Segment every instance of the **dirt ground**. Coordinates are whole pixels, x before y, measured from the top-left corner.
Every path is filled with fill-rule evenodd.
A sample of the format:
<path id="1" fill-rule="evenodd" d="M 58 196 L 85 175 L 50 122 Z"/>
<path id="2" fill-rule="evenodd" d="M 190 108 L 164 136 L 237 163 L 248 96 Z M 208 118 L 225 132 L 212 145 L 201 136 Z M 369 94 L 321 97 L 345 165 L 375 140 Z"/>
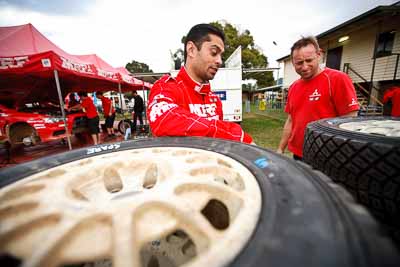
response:
<path id="1" fill-rule="evenodd" d="M 14 166 L 18 164 L 37 159 L 43 157 L 68 151 L 69 150 L 67 142 L 63 142 L 59 140 L 27 147 L 21 146 L 13 148 L 8 152 L 4 147 L 0 147 L 0 168 Z M 79 139 L 72 135 L 71 140 L 72 149 L 80 148 L 90 146 L 92 145 L 92 141 L 89 135 L 83 139 Z M 118 133 L 115 138 L 109 138 L 101 133 L 100 134 L 100 143 L 107 143 L 121 141 L 124 139 L 122 135 Z"/>

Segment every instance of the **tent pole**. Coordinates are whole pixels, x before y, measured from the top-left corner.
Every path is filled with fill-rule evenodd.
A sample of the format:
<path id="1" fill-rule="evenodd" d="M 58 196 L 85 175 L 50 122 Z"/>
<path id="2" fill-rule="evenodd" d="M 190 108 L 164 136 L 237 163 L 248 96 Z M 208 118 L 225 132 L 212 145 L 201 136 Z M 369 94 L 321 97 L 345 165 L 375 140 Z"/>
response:
<path id="1" fill-rule="evenodd" d="M 123 114 L 123 109 L 122 98 L 121 85 L 122 84 L 118 83 L 118 87 L 120 100 L 120 106 L 122 114 Z"/>
<path id="2" fill-rule="evenodd" d="M 144 104 L 143 102 L 144 106 L 144 119 L 147 124 L 147 120 L 146 107 L 147 96 L 146 96 L 144 88 L 144 84 L 143 83 L 142 90 L 142 91 L 144 99 Z"/>
<path id="3" fill-rule="evenodd" d="M 124 114 L 122 103 L 122 96 L 121 87 L 121 83 L 118 83 L 118 88 L 120 100 L 120 104 L 121 112 L 123 118 L 122 119 L 123 123 L 122 121 L 122 131 L 125 132 Z"/>
<path id="4" fill-rule="evenodd" d="M 54 73 L 56 84 L 59 100 L 62 116 L 63 117 L 64 125 L 66 133 L 69 150 L 72 150 L 71 142 L 69 133 L 68 128 L 65 111 L 64 108 L 64 103 L 62 99 L 62 95 L 61 92 L 59 79 L 58 72 L 57 70 L 54 70 Z"/>

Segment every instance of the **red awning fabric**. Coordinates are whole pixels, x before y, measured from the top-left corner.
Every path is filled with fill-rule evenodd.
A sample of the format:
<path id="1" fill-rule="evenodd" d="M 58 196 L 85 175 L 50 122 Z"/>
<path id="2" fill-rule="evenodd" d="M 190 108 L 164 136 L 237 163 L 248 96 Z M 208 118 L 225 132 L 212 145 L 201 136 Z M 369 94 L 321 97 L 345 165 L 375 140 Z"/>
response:
<path id="1" fill-rule="evenodd" d="M 123 82 L 118 71 L 98 57 L 92 58 L 77 57 L 69 54 L 50 41 L 31 24 L 24 25 L 7 27 L 0 27 L 0 93 L 2 94 L 6 91 L 20 90 L 25 91 L 42 91 L 54 87 L 54 70 L 57 70 L 60 78 L 61 87 L 64 96 L 71 91 L 83 90 L 88 91 L 104 91 L 115 90 L 121 82 L 121 89 L 124 91 L 143 88 L 143 82 L 139 84 Z"/>
<path id="2" fill-rule="evenodd" d="M 117 67 L 116 69 L 121 73 L 126 75 L 130 75 L 130 72 L 124 67 Z"/>
<path id="3" fill-rule="evenodd" d="M 124 67 L 117 67 L 116 69 L 120 72 L 124 80 L 127 80 L 132 79 L 137 82 L 137 81 L 141 81 L 145 88 L 143 89 L 147 90 L 150 90 L 152 86 L 152 84 L 148 82 L 145 82 L 131 76 L 131 73 Z"/>
<path id="4" fill-rule="evenodd" d="M 119 80 L 122 84 L 126 84 L 128 86 L 123 86 L 122 92 L 123 91 L 131 89 L 141 89 L 144 85 L 145 89 L 150 89 L 149 85 L 144 83 L 143 81 L 133 77 L 129 75 L 129 73 L 126 69 L 122 67 L 118 68 L 113 67 L 100 57 L 95 54 L 90 54 L 88 55 L 76 55 L 76 57 L 85 61 L 94 64 L 98 71 L 99 75 L 103 75 L 108 77 L 112 77 Z M 134 87 L 129 89 L 129 86 Z"/>

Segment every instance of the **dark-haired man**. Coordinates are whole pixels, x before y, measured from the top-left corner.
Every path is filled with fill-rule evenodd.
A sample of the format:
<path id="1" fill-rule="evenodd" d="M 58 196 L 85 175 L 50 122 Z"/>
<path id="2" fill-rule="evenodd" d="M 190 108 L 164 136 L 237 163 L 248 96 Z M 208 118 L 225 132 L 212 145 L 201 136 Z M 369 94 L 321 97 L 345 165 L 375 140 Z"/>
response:
<path id="1" fill-rule="evenodd" d="M 198 24 L 191 28 L 185 39 L 184 50 L 185 65 L 180 70 L 176 78 L 174 78 L 168 75 L 164 76 L 154 84 L 151 90 L 149 98 L 149 105 L 147 112 L 151 129 L 154 136 L 204 136 L 252 143 L 252 137 L 244 132 L 238 124 L 230 122 L 223 121 L 222 101 L 211 90 L 209 80 L 213 79 L 222 64 L 222 54 L 224 51 L 224 43 L 225 37 L 223 32 L 219 29 L 209 24 Z"/>
<path id="2" fill-rule="evenodd" d="M 345 73 L 335 70 L 327 68 L 321 69 L 320 65 L 321 51 L 315 37 L 304 37 L 294 43 L 291 49 L 292 62 L 295 70 L 301 77 L 290 86 L 285 111 L 288 115 L 283 131 L 282 137 L 277 152 L 282 154 L 286 147 L 292 152 L 295 159 L 301 160 L 306 125 L 310 122 L 325 118 L 343 116 L 357 116 L 357 112 L 359 108 L 355 91 L 352 81 Z"/>
<path id="3" fill-rule="evenodd" d="M 137 120 L 139 119 L 140 126 L 144 125 L 143 124 L 143 116 L 142 114 L 144 110 L 144 105 L 143 98 L 139 95 L 138 95 L 137 91 L 133 91 L 132 93 L 134 100 L 134 105 L 133 109 L 134 113 L 133 118 L 133 132 L 137 132 L 136 131 Z"/>

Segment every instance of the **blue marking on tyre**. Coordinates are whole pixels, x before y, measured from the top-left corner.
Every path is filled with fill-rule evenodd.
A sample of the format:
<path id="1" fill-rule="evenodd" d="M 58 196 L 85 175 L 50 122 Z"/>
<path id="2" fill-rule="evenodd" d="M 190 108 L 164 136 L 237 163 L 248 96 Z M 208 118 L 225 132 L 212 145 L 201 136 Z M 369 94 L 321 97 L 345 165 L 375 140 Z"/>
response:
<path id="1" fill-rule="evenodd" d="M 253 162 L 258 166 L 258 167 L 262 169 L 268 167 L 269 163 L 267 159 L 268 158 L 263 157 L 261 158 L 259 158 Z"/>

